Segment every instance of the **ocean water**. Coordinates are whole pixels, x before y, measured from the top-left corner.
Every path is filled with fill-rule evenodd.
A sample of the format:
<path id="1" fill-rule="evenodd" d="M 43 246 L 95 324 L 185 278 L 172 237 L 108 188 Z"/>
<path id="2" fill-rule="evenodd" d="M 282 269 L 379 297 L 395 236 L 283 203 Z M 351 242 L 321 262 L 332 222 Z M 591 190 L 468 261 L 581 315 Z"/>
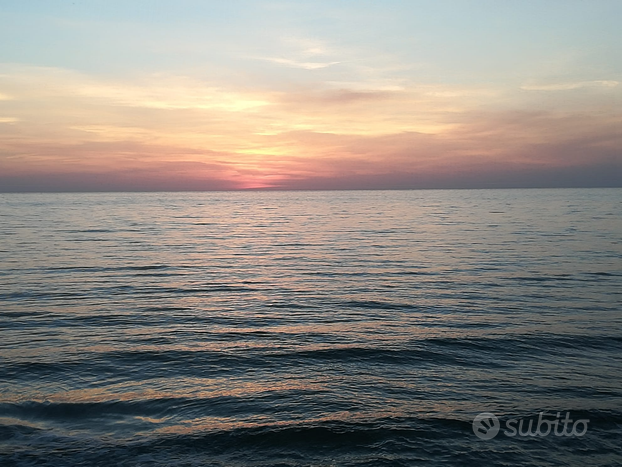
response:
<path id="1" fill-rule="evenodd" d="M 622 189 L 509 190 L 59 194 L 0 194 L 0 466 L 13 465 L 182 465 L 219 466 L 622 465 Z M 545 417 L 588 421 L 565 437 L 533 429 L 542 411 Z M 496 415 L 501 428 L 496 437 L 481 440 L 473 430 L 473 418 L 484 411 Z M 532 430 L 512 436 L 507 423 L 513 420 L 533 421 Z"/>

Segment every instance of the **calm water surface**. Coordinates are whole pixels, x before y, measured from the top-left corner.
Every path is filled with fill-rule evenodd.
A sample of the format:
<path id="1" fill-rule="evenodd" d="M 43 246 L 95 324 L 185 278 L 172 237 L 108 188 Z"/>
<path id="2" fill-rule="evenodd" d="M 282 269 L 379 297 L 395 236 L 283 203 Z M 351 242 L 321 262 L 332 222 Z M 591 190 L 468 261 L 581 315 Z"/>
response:
<path id="1" fill-rule="evenodd" d="M 0 465 L 56 465 L 371 466 L 396 465 L 622 465 L 622 189 L 516 190 L 99 194 L 0 194 Z M 470 423 L 479 412 L 493 412 L 504 424 L 511 418 L 535 419 L 541 411 L 589 420 L 587 433 L 580 437 L 498 435 L 489 441 L 477 438 Z"/>

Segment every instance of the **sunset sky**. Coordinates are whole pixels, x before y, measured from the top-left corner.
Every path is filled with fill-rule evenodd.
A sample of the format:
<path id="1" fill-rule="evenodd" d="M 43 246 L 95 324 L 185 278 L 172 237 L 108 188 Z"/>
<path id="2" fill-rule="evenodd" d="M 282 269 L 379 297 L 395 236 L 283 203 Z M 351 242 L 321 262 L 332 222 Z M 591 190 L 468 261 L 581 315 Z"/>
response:
<path id="1" fill-rule="evenodd" d="M 163 1 L 104 1 L 0 0 L 0 191 L 208 190 L 261 188 L 308 189 L 622 186 L 622 0 L 455 1 L 211 1 L 189 0 Z"/>

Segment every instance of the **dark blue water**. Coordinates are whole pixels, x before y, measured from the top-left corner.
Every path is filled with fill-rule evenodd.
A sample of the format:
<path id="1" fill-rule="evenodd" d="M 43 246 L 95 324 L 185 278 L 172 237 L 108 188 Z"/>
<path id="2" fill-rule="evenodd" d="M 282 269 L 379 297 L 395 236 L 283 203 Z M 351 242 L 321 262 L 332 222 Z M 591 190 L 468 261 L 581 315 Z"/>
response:
<path id="1" fill-rule="evenodd" d="M 408 466 L 413 465 L 622 465 L 622 190 L 542 190 L 128 194 L 0 194 L 0 465 Z M 473 434 L 472 419 L 481 412 L 492 412 L 504 423 L 511 419 L 535 419 L 541 411 L 590 421 L 583 436 L 498 436 L 484 441 Z"/>

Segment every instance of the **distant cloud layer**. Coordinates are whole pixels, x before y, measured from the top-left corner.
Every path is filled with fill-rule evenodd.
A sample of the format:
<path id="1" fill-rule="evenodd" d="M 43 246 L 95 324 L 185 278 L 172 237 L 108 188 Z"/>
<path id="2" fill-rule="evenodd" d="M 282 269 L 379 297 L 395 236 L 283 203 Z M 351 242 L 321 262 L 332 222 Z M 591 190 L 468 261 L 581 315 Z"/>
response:
<path id="1" fill-rule="evenodd" d="M 526 6 L 502 6 L 491 12 L 480 6 L 463 10 L 473 24 L 445 10 L 451 1 L 417 10 L 397 2 L 373 6 L 316 6 L 294 3 L 283 9 L 252 1 L 252 15 L 208 2 L 185 2 L 183 12 L 171 2 L 158 17 L 144 18 L 111 2 L 96 14 L 85 6 L 76 9 L 28 11 L 17 6 L 2 6 L 7 46 L 0 55 L 0 191 L 155 190 L 437 188 L 564 186 L 622 186 L 622 73 L 614 24 L 608 19 L 617 4 L 602 2 L 590 9 L 574 2 L 567 8 L 573 22 L 587 21 L 579 36 L 543 5 L 542 12 L 566 41 L 546 42 L 548 30 L 542 28 L 526 39 L 521 28 L 540 24 Z M 504 35 L 495 30 L 495 21 L 508 22 Z M 220 28 L 218 14 L 227 18 L 229 29 Z M 42 37 L 36 48 L 26 34 Z M 33 15 L 40 31 L 29 25 Z M 506 61 L 512 49 L 513 62 Z"/>

